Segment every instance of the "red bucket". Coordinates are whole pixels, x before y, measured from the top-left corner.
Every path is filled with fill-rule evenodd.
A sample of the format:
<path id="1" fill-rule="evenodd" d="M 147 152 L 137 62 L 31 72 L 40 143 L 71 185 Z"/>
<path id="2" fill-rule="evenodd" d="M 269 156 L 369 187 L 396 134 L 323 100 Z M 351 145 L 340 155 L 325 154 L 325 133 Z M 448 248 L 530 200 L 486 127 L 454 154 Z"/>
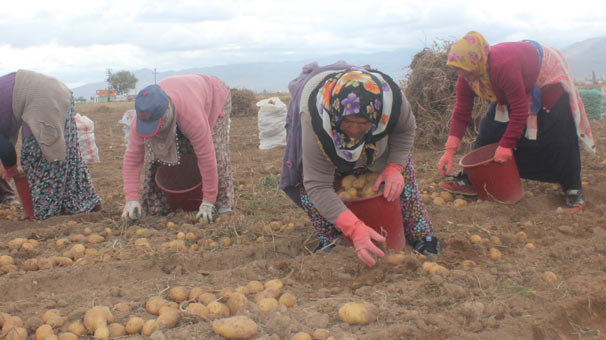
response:
<path id="1" fill-rule="evenodd" d="M 20 174 L 14 177 L 15 186 L 17 190 L 19 198 L 22 204 L 24 212 L 24 219 L 30 219 L 30 220 L 34 219 L 34 212 L 33 203 L 30 194 L 30 190 L 27 178 L 25 174 Z"/>
<path id="2" fill-rule="evenodd" d="M 197 211 L 202 201 L 202 182 L 200 172 L 197 163 L 197 159 L 195 155 L 181 156 L 180 164 L 174 166 L 162 165 L 158 167 L 155 176 L 155 183 L 164 193 L 172 210 L 181 209 L 185 211 Z"/>
<path id="3" fill-rule="evenodd" d="M 480 199 L 496 201 L 507 204 L 512 204 L 518 202 L 523 196 L 524 192 L 515 160 L 512 157 L 509 161 L 502 163 L 498 163 L 494 161 L 494 156 L 499 143 L 493 143 L 473 150 L 463 157 L 459 163 L 464 169 L 474 187 L 478 193 Z"/>
<path id="4" fill-rule="evenodd" d="M 372 196 L 344 201 L 345 205 L 361 220 L 370 227 L 382 235 L 386 238 L 386 246 L 388 249 L 401 250 L 405 244 L 404 228 L 402 219 L 402 215 L 399 197 L 392 202 L 388 202 L 383 196 L 383 192 Z"/>

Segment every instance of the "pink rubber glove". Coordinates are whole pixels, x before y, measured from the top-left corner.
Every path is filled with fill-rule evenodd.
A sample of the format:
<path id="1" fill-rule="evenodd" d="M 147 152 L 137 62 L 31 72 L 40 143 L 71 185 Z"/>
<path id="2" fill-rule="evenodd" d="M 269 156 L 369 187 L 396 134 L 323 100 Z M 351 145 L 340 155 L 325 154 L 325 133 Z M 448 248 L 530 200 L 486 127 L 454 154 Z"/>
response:
<path id="1" fill-rule="evenodd" d="M 512 148 L 509 148 L 498 146 L 495 153 L 494 160 L 495 162 L 499 163 L 503 163 L 509 160 L 513 157 L 513 153 Z"/>
<path id="2" fill-rule="evenodd" d="M 459 145 L 461 141 L 458 137 L 450 135 L 445 145 L 445 151 L 443 155 L 440 159 L 438 163 L 438 170 L 441 175 L 445 176 L 449 175 L 452 170 L 453 166 L 453 162 L 454 156 Z"/>
<path id="3" fill-rule="evenodd" d="M 19 170 L 16 164 L 7 168 L 6 169 L 3 165 L 2 168 L 2 178 L 5 179 L 9 179 L 14 177 L 19 174 Z"/>
<path id="4" fill-rule="evenodd" d="M 351 210 L 344 210 L 338 217 L 336 221 L 337 228 L 342 231 L 343 235 L 351 239 L 357 254 L 361 261 L 369 266 L 373 266 L 377 261 L 369 254 L 369 251 L 378 256 L 383 257 L 384 253 L 371 241 L 385 242 L 385 238 L 371 228 L 366 225 L 359 219 L 355 215 Z"/>
<path id="5" fill-rule="evenodd" d="M 402 175 L 402 170 L 403 166 L 399 164 L 387 162 L 387 165 L 379 175 L 373 187 L 374 192 L 378 191 L 379 187 L 382 182 L 386 182 L 385 183 L 383 194 L 389 203 L 393 201 L 400 196 L 404 187 L 404 179 Z"/>

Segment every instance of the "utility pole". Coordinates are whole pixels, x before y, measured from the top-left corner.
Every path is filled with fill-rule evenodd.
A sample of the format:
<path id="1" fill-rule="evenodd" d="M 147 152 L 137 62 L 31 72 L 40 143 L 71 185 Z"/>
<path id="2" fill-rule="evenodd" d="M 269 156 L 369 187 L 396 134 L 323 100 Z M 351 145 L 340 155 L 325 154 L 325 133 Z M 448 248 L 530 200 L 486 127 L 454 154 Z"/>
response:
<path id="1" fill-rule="evenodd" d="M 156 80 L 157 72 L 155 67 L 153 72 L 154 74 L 154 84 L 158 83 L 157 82 Z"/>

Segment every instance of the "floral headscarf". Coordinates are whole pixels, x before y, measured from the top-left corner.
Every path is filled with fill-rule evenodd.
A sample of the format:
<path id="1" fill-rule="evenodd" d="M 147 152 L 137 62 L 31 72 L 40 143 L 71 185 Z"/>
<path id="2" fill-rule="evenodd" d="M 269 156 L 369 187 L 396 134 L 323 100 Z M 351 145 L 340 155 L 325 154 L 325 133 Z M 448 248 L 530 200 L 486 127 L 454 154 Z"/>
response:
<path id="1" fill-rule="evenodd" d="M 328 158 L 341 170 L 347 171 L 352 170 L 356 162 L 364 152 L 366 156 L 366 164 L 371 165 L 374 161 L 374 154 L 376 142 L 388 135 L 396 123 L 399 116 L 402 100 L 400 89 L 390 77 L 377 71 L 370 71 L 360 68 L 352 68 L 328 75 L 311 94 L 309 105 L 313 129 L 319 139 L 322 149 Z M 371 123 L 371 127 L 367 133 L 359 138 L 352 138 L 346 135 L 340 128 L 340 124 L 347 115 L 353 115 L 368 119 Z"/>
<path id="2" fill-rule="evenodd" d="M 488 69 L 488 55 L 490 50 L 490 46 L 485 39 L 480 33 L 473 31 L 469 31 L 464 37 L 459 40 L 452 46 L 448 56 L 447 66 L 456 67 L 465 71 L 475 73 L 479 75 L 479 79 L 475 80 L 471 80 L 465 79 L 469 85 L 478 96 L 489 102 L 496 102 L 497 98 L 492 89 Z"/>

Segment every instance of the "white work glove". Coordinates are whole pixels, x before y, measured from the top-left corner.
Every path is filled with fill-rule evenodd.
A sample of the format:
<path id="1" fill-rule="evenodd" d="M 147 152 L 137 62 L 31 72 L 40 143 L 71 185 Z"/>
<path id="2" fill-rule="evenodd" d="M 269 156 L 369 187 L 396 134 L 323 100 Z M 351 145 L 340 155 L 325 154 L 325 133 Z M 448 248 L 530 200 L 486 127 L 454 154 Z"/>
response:
<path id="1" fill-rule="evenodd" d="M 121 215 L 122 220 L 126 221 L 139 219 L 141 216 L 142 209 L 141 204 L 137 201 L 128 201 L 125 205 L 123 210 L 122 217 Z"/>
<path id="2" fill-rule="evenodd" d="M 216 217 L 217 213 L 215 206 L 212 202 L 204 200 L 203 200 L 199 208 L 199 210 L 196 216 L 196 220 L 201 218 L 207 223 L 212 223 Z"/>

